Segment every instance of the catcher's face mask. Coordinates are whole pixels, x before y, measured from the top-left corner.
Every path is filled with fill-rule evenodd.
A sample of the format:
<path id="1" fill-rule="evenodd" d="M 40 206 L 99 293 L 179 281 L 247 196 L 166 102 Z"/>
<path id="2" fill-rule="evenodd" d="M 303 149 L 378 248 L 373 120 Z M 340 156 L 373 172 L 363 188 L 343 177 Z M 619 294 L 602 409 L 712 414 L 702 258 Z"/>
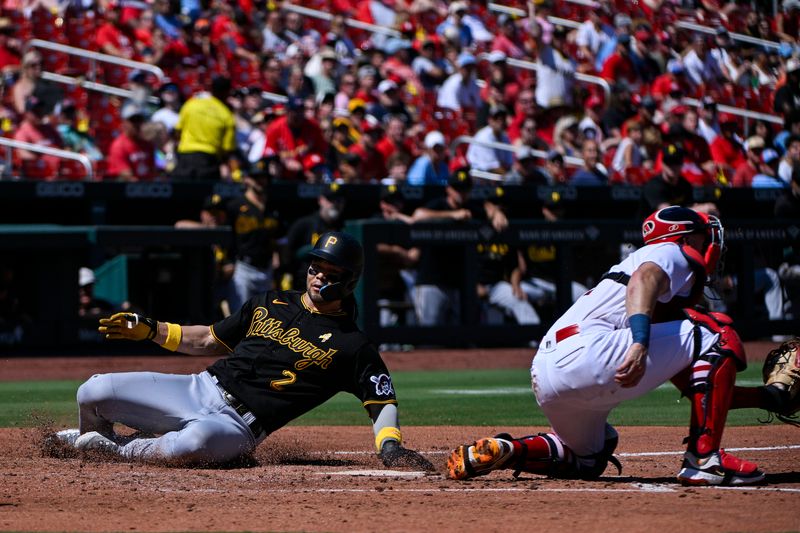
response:
<path id="1" fill-rule="evenodd" d="M 642 228 L 643 239 L 646 245 L 664 242 L 674 242 L 680 245 L 682 251 L 689 261 L 702 267 L 706 274 L 708 281 L 716 277 L 720 264 L 720 258 L 724 251 L 724 231 L 719 219 L 715 216 L 698 212 L 688 208 L 676 206 L 670 206 L 657 211 L 645 219 Z M 701 233 L 705 235 L 703 250 L 699 252 L 686 244 L 685 239 L 689 234 Z"/>

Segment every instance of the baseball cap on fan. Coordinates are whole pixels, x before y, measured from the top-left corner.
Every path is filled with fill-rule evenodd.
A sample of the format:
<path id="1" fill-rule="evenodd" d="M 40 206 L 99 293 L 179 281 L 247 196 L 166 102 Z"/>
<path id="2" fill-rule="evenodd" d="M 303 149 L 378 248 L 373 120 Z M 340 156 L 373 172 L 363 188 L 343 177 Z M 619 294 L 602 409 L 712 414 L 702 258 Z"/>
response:
<path id="1" fill-rule="evenodd" d="M 461 68 L 476 65 L 477 62 L 475 56 L 467 52 L 461 52 L 457 59 L 457 66 Z"/>
<path id="2" fill-rule="evenodd" d="M 459 168 L 452 173 L 448 179 L 448 185 L 459 191 L 463 191 L 470 190 L 474 184 L 468 168 Z"/>
<path id="3" fill-rule="evenodd" d="M 380 93 L 385 94 L 391 91 L 399 89 L 396 82 L 390 79 L 385 79 L 379 83 L 377 88 Z"/>
<path id="4" fill-rule="evenodd" d="M 671 166 L 682 165 L 685 153 L 682 147 L 676 144 L 667 144 L 662 151 L 662 161 L 664 165 Z"/>
<path id="5" fill-rule="evenodd" d="M 426 148 L 431 149 L 435 148 L 436 146 L 440 146 L 444 147 L 446 142 L 444 136 L 441 132 L 437 131 L 431 131 L 426 135 L 424 140 L 424 144 Z"/>

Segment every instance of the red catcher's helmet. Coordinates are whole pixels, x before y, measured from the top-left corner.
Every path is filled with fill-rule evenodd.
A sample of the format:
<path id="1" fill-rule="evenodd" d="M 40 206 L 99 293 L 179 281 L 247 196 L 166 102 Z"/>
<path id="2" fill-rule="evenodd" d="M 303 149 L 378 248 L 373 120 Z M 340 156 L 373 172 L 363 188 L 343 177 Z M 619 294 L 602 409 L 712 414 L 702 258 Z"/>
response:
<path id="1" fill-rule="evenodd" d="M 642 234 L 645 245 L 667 242 L 673 242 L 679 244 L 683 253 L 690 262 L 702 268 L 708 278 L 713 275 L 716 269 L 724 244 L 724 230 L 718 218 L 714 216 L 698 212 L 688 208 L 676 206 L 670 206 L 657 211 L 646 218 L 642 226 Z M 684 237 L 693 233 L 701 233 L 706 235 L 703 254 L 685 244 Z"/>

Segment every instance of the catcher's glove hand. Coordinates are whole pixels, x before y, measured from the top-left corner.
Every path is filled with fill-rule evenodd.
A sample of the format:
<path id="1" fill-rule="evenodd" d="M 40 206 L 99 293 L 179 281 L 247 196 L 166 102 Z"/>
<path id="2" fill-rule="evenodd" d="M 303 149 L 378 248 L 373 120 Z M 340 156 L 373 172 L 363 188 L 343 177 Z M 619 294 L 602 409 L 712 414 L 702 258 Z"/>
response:
<path id="1" fill-rule="evenodd" d="M 765 387 L 771 399 L 770 404 L 770 409 L 780 421 L 796 425 L 800 425 L 796 420 L 796 414 L 800 409 L 800 338 L 795 338 L 783 343 L 767 355 L 762 371 Z"/>
<path id="2" fill-rule="evenodd" d="M 433 464 L 417 452 L 403 447 L 394 440 L 386 440 L 381 449 L 380 457 L 386 467 L 393 468 L 401 467 L 410 468 L 427 471 L 435 471 Z"/>
<path id="3" fill-rule="evenodd" d="M 100 318 L 98 330 L 101 334 L 104 334 L 106 339 L 151 340 L 157 335 L 157 321 L 134 313 L 121 312 L 115 314 L 108 318 Z"/>

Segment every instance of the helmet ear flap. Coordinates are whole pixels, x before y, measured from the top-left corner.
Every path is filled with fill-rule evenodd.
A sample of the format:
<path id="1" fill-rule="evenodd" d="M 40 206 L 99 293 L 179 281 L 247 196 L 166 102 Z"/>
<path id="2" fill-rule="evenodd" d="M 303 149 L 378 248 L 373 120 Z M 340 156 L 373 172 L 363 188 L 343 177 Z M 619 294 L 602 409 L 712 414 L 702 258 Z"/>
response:
<path id="1" fill-rule="evenodd" d="M 332 301 L 341 300 L 353 292 L 357 283 L 358 279 L 350 273 L 347 273 L 342 280 L 334 283 L 329 283 L 320 288 L 320 295 L 324 301 Z"/>

